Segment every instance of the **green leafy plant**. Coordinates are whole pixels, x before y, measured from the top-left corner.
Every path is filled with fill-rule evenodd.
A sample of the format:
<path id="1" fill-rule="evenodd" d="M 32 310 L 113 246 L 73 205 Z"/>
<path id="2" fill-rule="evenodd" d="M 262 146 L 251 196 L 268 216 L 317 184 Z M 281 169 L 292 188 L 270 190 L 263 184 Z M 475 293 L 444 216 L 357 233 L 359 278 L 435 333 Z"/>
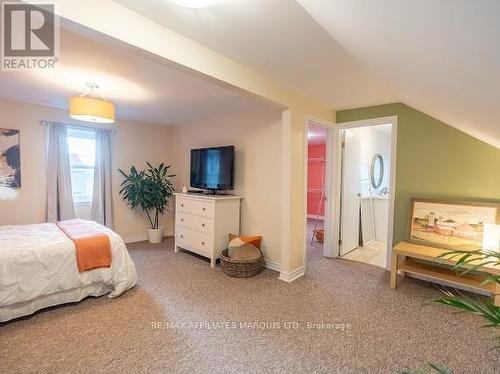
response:
<path id="1" fill-rule="evenodd" d="M 500 307 L 495 306 L 487 297 L 473 297 L 465 295 L 459 292 L 452 292 L 444 289 L 445 297 L 440 298 L 432 301 L 456 308 L 462 311 L 478 315 L 485 319 L 488 323 L 485 327 L 499 328 L 500 324 Z M 461 250 L 447 251 L 437 258 L 443 260 L 454 260 L 455 262 L 452 268 L 461 276 L 477 270 L 486 265 L 496 267 L 500 267 L 500 253 L 487 250 L 477 250 L 473 251 Z M 447 374 L 451 372 L 432 363 L 429 363 L 423 367 L 415 370 L 407 369 L 401 372 L 403 374 L 423 374 L 432 373 Z M 500 283 L 500 276 L 496 275 L 488 275 L 481 285 L 492 283 Z M 500 343 L 500 337 L 497 338 Z M 499 346 L 494 348 L 500 348 Z"/>
<path id="2" fill-rule="evenodd" d="M 175 174 L 169 174 L 170 165 L 166 165 L 162 163 L 157 167 L 153 167 L 148 161 L 146 169 L 139 171 L 133 165 L 128 174 L 119 168 L 119 171 L 124 178 L 119 192 L 121 196 L 128 204 L 132 209 L 141 208 L 146 214 L 152 229 L 159 229 L 159 217 L 164 214 L 168 208 L 169 200 L 173 197 L 174 189 L 171 178 L 175 177 Z"/>
<path id="3" fill-rule="evenodd" d="M 480 316 L 488 322 L 484 327 L 496 328 L 500 327 L 500 307 L 494 305 L 488 298 L 481 296 L 474 297 L 468 296 L 458 292 L 453 292 L 446 290 L 445 297 L 435 300 L 434 302 L 450 306 L 461 310 L 465 312 L 472 313 Z M 500 253 L 494 251 L 484 250 L 467 251 L 461 250 L 457 250 L 444 253 L 438 257 L 444 260 L 452 260 L 456 261 L 452 268 L 461 276 L 477 270 L 486 265 L 494 267 L 500 267 Z M 480 284 L 483 285 L 490 283 L 500 283 L 500 276 L 496 275 L 490 275 Z"/>

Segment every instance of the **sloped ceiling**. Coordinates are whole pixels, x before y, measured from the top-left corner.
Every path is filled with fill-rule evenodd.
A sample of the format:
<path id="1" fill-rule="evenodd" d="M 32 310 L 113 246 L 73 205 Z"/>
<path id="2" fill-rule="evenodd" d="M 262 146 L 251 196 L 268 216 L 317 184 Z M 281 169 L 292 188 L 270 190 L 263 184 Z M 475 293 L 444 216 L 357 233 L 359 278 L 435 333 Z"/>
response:
<path id="1" fill-rule="evenodd" d="M 297 0 L 307 12 L 362 65 L 385 83 L 398 100 L 495 146 L 500 148 L 500 1 L 495 0 Z"/>
<path id="2" fill-rule="evenodd" d="M 314 20 L 304 10 L 295 0 L 222 0 L 214 1 L 212 6 L 196 9 L 182 7 L 169 0 L 113 0 L 129 8 L 258 72 L 271 78 L 285 86 L 333 107 L 337 110 L 391 102 L 396 99 L 385 86 L 356 61 Z"/>
<path id="3" fill-rule="evenodd" d="M 69 97 L 89 92 L 85 84 L 89 82 L 99 84 L 99 93 L 116 104 L 118 118 L 165 125 L 178 125 L 237 111 L 256 107 L 263 104 L 253 98 L 227 89 L 167 66 L 152 61 L 117 43 L 109 44 L 61 29 L 61 62 L 56 70 L 35 70 L 28 72 L 8 72 L 0 71 L 0 98 L 4 98 L 50 106 L 67 110 Z"/>

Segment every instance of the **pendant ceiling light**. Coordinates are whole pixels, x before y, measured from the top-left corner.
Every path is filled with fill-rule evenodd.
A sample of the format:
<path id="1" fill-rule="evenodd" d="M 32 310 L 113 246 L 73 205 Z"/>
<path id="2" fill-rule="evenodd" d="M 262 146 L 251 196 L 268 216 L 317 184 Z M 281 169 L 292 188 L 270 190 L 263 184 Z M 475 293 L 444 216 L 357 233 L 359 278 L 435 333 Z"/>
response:
<path id="1" fill-rule="evenodd" d="M 115 123 L 115 105 L 101 96 L 101 99 L 95 98 L 95 94 L 99 87 L 97 84 L 92 83 L 88 83 L 89 93 L 70 98 L 70 117 L 78 120 L 97 123 Z"/>

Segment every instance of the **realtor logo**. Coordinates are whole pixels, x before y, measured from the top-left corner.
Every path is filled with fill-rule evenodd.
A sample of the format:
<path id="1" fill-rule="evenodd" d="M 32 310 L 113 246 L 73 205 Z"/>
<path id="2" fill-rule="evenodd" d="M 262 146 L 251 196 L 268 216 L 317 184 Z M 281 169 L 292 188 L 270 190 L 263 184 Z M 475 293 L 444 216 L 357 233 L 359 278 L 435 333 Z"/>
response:
<path id="1" fill-rule="evenodd" d="M 16 2 L 2 2 L 2 71 L 22 71 L 36 69 L 53 69 L 59 60 L 59 22 L 58 18 L 55 14 L 55 4 L 51 4 L 45 3 L 41 4 L 28 4 Z"/>

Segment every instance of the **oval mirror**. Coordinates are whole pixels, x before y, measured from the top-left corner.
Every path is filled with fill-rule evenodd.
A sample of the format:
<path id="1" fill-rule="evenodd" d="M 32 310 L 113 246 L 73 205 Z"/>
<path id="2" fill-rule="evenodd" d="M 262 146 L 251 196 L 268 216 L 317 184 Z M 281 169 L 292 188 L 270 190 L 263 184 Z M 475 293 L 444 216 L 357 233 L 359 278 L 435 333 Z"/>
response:
<path id="1" fill-rule="evenodd" d="M 379 154 L 375 154 L 373 157 L 371 165 L 371 184 L 374 189 L 378 189 L 381 185 L 383 180 L 384 172 L 384 165 L 382 156 Z"/>

